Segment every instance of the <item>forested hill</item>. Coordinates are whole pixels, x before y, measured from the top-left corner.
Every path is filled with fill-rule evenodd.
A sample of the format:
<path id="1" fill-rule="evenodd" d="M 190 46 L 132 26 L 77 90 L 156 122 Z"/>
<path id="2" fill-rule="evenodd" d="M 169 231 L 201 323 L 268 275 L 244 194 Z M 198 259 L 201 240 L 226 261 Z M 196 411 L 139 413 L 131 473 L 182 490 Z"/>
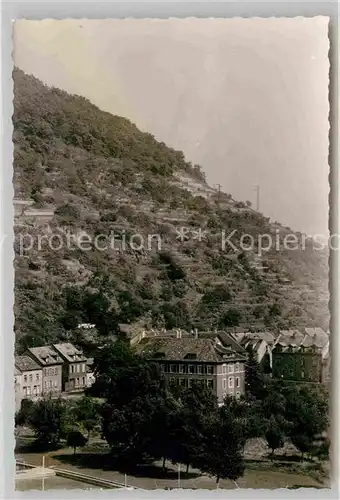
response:
<path id="1" fill-rule="evenodd" d="M 207 184 L 200 168 L 185 160 L 183 153 L 168 147 L 149 134 L 143 133 L 128 120 L 102 111 L 85 99 L 45 85 L 35 78 L 14 69 L 14 163 L 16 255 L 15 326 L 18 350 L 45 342 L 68 339 L 80 342 L 99 342 L 116 331 L 120 322 L 141 327 L 220 328 L 239 325 L 264 325 L 268 328 L 296 326 L 328 326 L 328 252 L 315 251 L 308 242 L 305 250 L 271 249 L 259 256 L 256 246 L 250 251 L 240 251 L 238 243 L 241 235 L 247 233 L 257 240 L 259 234 L 279 234 L 281 239 L 290 231 L 252 209 L 250 203 L 236 202 L 229 193 L 217 193 Z M 68 243 L 67 235 L 78 236 L 86 233 L 92 240 L 100 234 L 101 248 L 106 236 L 114 234 L 118 244 L 102 251 L 90 243 L 85 250 Z M 90 339 L 87 333 L 76 328 L 78 323 L 95 323 L 97 330 Z M 222 230 L 226 236 L 234 231 L 235 251 L 229 244 L 221 245 Z M 131 235 L 138 235 L 131 249 Z M 160 235 L 151 240 L 147 240 L 148 235 Z"/>

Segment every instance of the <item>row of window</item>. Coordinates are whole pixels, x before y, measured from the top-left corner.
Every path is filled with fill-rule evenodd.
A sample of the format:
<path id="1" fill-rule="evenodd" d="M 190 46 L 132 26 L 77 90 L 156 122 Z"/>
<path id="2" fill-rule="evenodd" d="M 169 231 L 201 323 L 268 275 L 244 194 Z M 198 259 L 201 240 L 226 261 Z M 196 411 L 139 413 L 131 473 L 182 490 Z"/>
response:
<path id="1" fill-rule="evenodd" d="M 41 391 L 41 389 L 39 385 L 34 385 L 33 388 L 33 392 L 30 386 L 23 386 L 23 393 L 27 398 L 27 396 L 36 395 L 40 395 Z"/>
<path id="2" fill-rule="evenodd" d="M 44 368 L 44 376 L 54 376 L 58 374 L 58 367 L 51 367 L 47 368 Z"/>
<path id="3" fill-rule="evenodd" d="M 179 364 L 172 363 L 174 364 L 161 364 L 161 370 L 166 373 L 170 373 L 191 374 L 203 374 L 214 375 L 214 365 L 203 365 L 199 364 L 195 365 Z"/>
<path id="4" fill-rule="evenodd" d="M 239 372 L 240 370 L 240 365 L 238 362 L 234 364 L 224 364 L 222 368 L 222 370 L 223 374 L 230 373 Z"/>
<path id="5" fill-rule="evenodd" d="M 86 383 L 85 378 L 85 377 L 78 377 L 74 379 L 75 387 L 84 386 L 85 386 Z"/>
<path id="6" fill-rule="evenodd" d="M 70 373 L 74 373 L 85 372 L 86 370 L 86 364 L 84 363 L 81 364 L 73 365 L 70 365 L 69 369 Z"/>
<path id="7" fill-rule="evenodd" d="M 45 379 L 44 383 L 44 387 L 45 389 L 50 388 L 52 388 L 54 386 L 55 388 L 58 387 L 58 380 L 54 380 L 53 382 L 52 380 L 46 381 Z"/>
<path id="8" fill-rule="evenodd" d="M 202 387 L 206 386 L 212 390 L 215 388 L 215 384 L 213 379 L 201 379 L 179 378 L 172 378 L 171 376 L 170 381 L 173 385 L 174 384 L 187 388 L 193 387 L 195 385 Z"/>
<path id="9" fill-rule="evenodd" d="M 234 388 L 234 377 L 229 377 L 228 380 L 228 388 Z M 235 384 L 236 388 L 240 388 L 240 379 L 241 378 L 237 377 L 235 379 Z M 227 387 L 227 380 L 225 377 L 222 381 L 222 384 L 224 391 Z"/>
<path id="10" fill-rule="evenodd" d="M 28 377 L 28 375 L 24 375 L 24 382 L 28 382 L 29 379 L 29 382 L 33 382 L 33 375 L 31 372 Z M 35 380 L 38 381 L 40 380 L 40 373 L 36 373 L 36 375 Z M 15 381 L 16 383 L 16 380 Z"/>

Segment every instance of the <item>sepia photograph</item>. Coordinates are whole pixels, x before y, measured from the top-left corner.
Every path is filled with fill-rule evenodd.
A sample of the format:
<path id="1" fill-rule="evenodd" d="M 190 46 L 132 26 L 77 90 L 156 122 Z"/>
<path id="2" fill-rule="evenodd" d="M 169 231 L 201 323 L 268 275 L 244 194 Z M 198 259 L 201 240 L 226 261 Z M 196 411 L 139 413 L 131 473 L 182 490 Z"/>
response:
<path id="1" fill-rule="evenodd" d="M 321 16 L 281 18 L 220 18 L 16 20 L 13 26 L 13 111 L 14 301 L 15 487 L 17 492 L 65 490 L 176 490 L 325 489 L 331 487 L 331 463 L 329 262 L 330 252 L 338 249 L 338 238 L 329 234 L 329 49 L 329 18 Z"/>

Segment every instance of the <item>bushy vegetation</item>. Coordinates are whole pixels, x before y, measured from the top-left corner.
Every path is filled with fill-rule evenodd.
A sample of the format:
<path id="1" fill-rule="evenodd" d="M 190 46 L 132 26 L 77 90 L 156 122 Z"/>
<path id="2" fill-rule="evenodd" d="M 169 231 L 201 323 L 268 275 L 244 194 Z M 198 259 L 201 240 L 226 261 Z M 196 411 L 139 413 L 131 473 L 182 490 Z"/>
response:
<path id="1" fill-rule="evenodd" d="M 23 400 L 21 408 L 16 417 L 16 425 L 30 426 L 36 435 L 37 443 L 42 449 L 55 448 L 63 441 L 75 451 L 87 444 L 93 431 L 100 433 L 110 447 L 110 458 L 122 468 L 130 469 L 143 464 L 162 460 L 164 469 L 168 461 L 174 464 L 183 464 L 186 468 L 193 467 L 216 477 L 217 484 L 223 478 L 234 480 L 243 475 L 245 467 L 244 448 L 249 439 L 259 437 L 265 439 L 272 455 L 289 440 L 301 453 L 301 457 L 307 454 L 321 460 L 327 458 L 329 443 L 327 439 L 320 440 L 321 433 L 328 429 L 328 405 L 326 396 L 310 388 L 287 385 L 266 377 L 251 359 L 247 364 L 247 393 L 239 399 L 227 397 L 222 406 L 218 406 L 216 398 L 209 389 L 194 385 L 188 389 L 165 380 L 157 365 L 136 354 L 126 341 L 120 340 L 96 351 L 94 362 L 96 380 L 93 386 L 87 390 L 87 395 L 75 401 L 46 398 L 36 402 Z"/>
<path id="2" fill-rule="evenodd" d="M 82 97 L 69 95 L 61 90 L 47 87 L 33 77 L 14 69 L 14 183 L 16 197 L 32 199 L 37 207 L 51 207 L 56 211 L 48 226 L 20 219 L 26 226 L 16 227 L 15 257 L 15 328 L 18 351 L 24 351 L 27 347 L 57 341 L 70 340 L 91 350 L 107 336 L 118 334 L 118 324 L 123 323 L 172 328 L 222 328 L 259 322 L 268 327 L 287 327 L 302 325 L 328 326 L 327 277 L 327 257 L 322 252 L 304 251 L 271 251 L 266 254 L 266 270 L 261 273 L 254 266 L 254 252 L 234 252 L 228 247 L 221 249 L 221 231 L 237 231 L 232 240 L 235 244 L 242 233 L 257 235 L 270 232 L 271 226 L 268 219 L 243 204 L 234 211 L 230 196 L 226 197 L 227 206 L 221 207 L 219 200 L 194 196 L 176 181 L 174 174 L 183 172 L 205 182 L 199 168 L 186 162 L 183 154 L 155 140 L 152 135 L 140 132 L 129 120 L 103 112 Z M 68 232 L 77 236 L 82 230 L 92 237 L 114 233 L 116 246 L 103 251 L 90 242 L 87 251 L 65 243 L 57 250 L 43 242 L 40 249 L 19 244 L 23 231 L 36 239 L 51 234 L 65 242 Z M 161 251 L 156 244 L 137 249 L 121 246 L 132 234 L 146 235 L 161 234 Z M 96 327 L 92 337 L 77 329 L 77 325 L 83 322 L 93 323 Z M 176 230 L 184 226 L 193 231 L 182 241 Z M 194 239 L 197 225 L 207 232 L 202 240 Z M 291 287 L 283 287 L 282 280 L 287 275 L 292 283 Z M 306 293 L 301 286 L 309 287 Z"/>

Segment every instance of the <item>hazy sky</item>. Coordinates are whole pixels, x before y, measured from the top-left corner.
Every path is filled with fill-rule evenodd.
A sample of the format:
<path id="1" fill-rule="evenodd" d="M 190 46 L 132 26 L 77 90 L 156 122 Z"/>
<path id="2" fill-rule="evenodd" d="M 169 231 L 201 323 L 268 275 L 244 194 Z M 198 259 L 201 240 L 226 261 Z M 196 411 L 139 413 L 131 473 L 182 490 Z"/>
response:
<path id="1" fill-rule="evenodd" d="M 178 149 L 182 149 L 189 160 L 202 166 L 210 184 L 221 183 L 224 189 L 238 199 L 255 201 L 254 185 L 259 183 L 261 191 L 261 211 L 275 220 L 311 234 L 326 232 L 328 223 L 328 70 L 328 19 L 321 17 L 306 19 L 300 17 L 291 19 L 220 19 L 120 20 L 16 21 L 14 31 L 14 61 L 16 65 L 51 85 L 85 96 L 102 109 L 128 117 L 143 130 L 153 133 L 157 138 Z"/>

